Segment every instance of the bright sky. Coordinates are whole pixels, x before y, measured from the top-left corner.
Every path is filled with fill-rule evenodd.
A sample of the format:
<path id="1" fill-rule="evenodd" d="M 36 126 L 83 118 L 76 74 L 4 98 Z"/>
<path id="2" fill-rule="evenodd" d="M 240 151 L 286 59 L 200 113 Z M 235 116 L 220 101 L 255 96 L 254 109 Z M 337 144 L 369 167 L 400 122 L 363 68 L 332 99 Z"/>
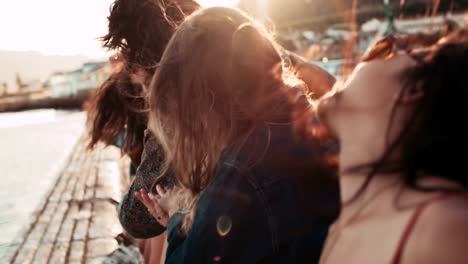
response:
<path id="1" fill-rule="evenodd" d="M 100 47 L 100 43 L 96 39 L 106 33 L 107 25 L 106 20 L 111 0 L 0 0 L 0 49 L 5 50 L 10 50 L 25 51 L 32 50 L 41 52 L 47 55 L 74 55 L 81 54 L 96 58 L 107 55 Z"/>
<path id="2" fill-rule="evenodd" d="M 46 55 L 76 55 L 80 54 L 95 58 L 107 56 L 96 39 L 101 36 L 105 35 L 107 28 L 107 17 L 112 0 L 0 0 L 0 50 L 27 51 L 38 51 Z M 232 6 L 238 2 L 237 0 L 198 0 L 204 6 L 214 6 L 219 5 Z"/>

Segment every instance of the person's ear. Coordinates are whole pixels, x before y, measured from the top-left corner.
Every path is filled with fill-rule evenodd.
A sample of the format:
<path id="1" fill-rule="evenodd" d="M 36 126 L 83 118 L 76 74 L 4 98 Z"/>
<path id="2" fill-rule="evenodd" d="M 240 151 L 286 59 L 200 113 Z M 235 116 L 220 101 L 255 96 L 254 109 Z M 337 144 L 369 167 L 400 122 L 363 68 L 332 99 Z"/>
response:
<path id="1" fill-rule="evenodd" d="M 425 93 L 423 88 L 421 84 L 418 84 L 413 87 L 409 87 L 404 90 L 402 95 L 400 96 L 399 103 L 404 105 L 413 104 L 419 101 L 424 97 Z"/>

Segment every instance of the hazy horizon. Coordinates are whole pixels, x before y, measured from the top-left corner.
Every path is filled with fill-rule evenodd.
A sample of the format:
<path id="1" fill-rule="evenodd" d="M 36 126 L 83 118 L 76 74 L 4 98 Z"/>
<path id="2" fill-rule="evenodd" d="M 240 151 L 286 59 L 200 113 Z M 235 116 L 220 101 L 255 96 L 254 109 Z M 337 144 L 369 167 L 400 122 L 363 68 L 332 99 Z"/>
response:
<path id="1" fill-rule="evenodd" d="M 0 1 L 0 33 L 2 37 L 0 44 L 0 50 L 11 51 L 38 52 L 46 56 L 56 55 L 63 56 L 78 56 L 83 55 L 90 58 L 100 58 L 105 57 L 109 54 L 102 48 L 98 38 L 106 34 L 107 28 L 107 17 L 109 12 L 109 8 L 113 0 L 70 0 L 66 1 L 60 0 L 17 0 L 13 1 Z"/>
<path id="2" fill-rule="evenodd" d="M 0 34 L 2 38 L 0 45 L 0 50 L 9 51 L 39 52 L 46 56 L 54 55 L 63 56 L 79 56 L 83 55 L 93 59 L 105 57 L 111 55 L 103 49 L 98 39 L 107 33 L 107 18 L 110 7 L 114 0 L 41 0 L 15 0 L 13 1 L 0 1 Z M 198 0 L 204 6 L 222 5 L 233 6 L 238 0 Z"/>
<path id="3" fill-rule="evenodd" d="M 116 0 L 40 0 L 16 0 L 14 1 L 0 1 L 0 33 L 2 40 L 0 44 L 0 83 L 7 82 L 10 88 L 14 90 L 16 73 L 19 73 L 22 78 L 27 81 L 34 80 L 45 80 L 53 71 L 68 71 L 78 69 L 84 62 L 107 59 L 112 53 L 104 50 L 98 38 L 104 36 L 107 32 L 109 10 L 111 5 Z M 238 0 L 198 0 L 204 6 L 222 5 L 233 6 Z"/>

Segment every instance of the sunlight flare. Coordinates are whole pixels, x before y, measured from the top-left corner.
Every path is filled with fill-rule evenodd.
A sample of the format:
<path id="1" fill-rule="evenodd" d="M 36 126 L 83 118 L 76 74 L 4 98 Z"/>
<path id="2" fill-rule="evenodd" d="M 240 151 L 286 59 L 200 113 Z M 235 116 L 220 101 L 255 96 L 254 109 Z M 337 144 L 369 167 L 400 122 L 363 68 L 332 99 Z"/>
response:
<path id="1" fill-rule="evenodd" d="M 204 7 L 223 6 L 230 7 L 234 7 L 239 1 L 240 0 L 196 0 Z"/>

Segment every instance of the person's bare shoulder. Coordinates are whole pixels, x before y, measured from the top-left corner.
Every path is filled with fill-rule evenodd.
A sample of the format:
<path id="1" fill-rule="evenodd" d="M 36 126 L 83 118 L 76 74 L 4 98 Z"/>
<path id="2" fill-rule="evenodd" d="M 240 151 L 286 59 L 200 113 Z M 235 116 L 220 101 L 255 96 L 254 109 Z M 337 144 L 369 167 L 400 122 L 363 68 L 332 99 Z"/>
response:
<path id="1" fill-rule="evenodd" d="M 429 205 L 421 215 L 411 236 L 404 254 L 403 263 L 468 263 L 468 193 L 463 194 L 457 194 L 443 200 L 436 201 Z"/>

